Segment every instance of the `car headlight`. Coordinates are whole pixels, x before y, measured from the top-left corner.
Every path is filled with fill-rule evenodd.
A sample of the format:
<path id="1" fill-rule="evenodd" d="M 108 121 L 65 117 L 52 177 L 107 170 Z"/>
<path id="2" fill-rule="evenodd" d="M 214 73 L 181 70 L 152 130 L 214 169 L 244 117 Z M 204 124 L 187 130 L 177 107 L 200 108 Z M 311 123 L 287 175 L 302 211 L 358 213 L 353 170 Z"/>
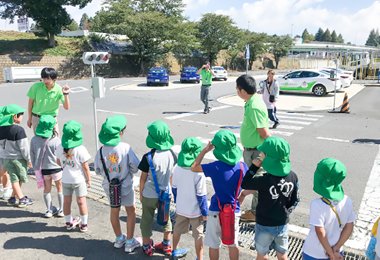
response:
<path id="1" fill-rule="evenodd" d="M 153 76 L 153 74 L 148 74 L 148 76 Z"/>
<path id="2" fill-rule="evenodd" d="M 168 74 L 164 74 L 163 76 L 168 76 Z"/>

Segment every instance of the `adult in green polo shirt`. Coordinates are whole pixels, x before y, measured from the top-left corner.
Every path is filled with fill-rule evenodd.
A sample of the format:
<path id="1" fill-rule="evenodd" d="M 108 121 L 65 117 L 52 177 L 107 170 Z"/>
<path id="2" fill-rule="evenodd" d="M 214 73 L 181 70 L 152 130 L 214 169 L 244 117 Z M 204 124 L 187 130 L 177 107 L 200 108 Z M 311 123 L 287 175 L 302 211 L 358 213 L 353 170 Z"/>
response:
<path id="1" fill-rule="evenodd" d="M 249 168 L 252 164 L 252 160 L 261 158 L 261 152 L 257 150 L 257 147 L 263 143 L 265 139 L 269 137 L 270 135 L 268 123 L 268 115 L 267 108 L 262 98 L 256 92 L 256 82 L 254 78 L 248 75 L 241 75 L 236 81 L 236 85 L 237 95 L 245 101 L 244 112 L 244 116 L 240 132 L 240 137 L 243 148 L 244 146 L 243 159 Z M 243 191 L 243 195 L 247 195 L 253 192 L 252 204 L 251 205 L 251 210 L 245 212 L 241 217 L 241 221 L 255 221 L 256 212 L 256 208 L 258 201 L 258 191 Z M 258 177 L 263 175 L 264 170 L 261 167 L 253 177 Z"/>
<path id="2" fill-rule="evenodd" d="M 196 74 L 200 74 L 202 78 L 202 82 L 200 98 L 202 102 L 203 102 L 205 106 L 204 110 L 204 114 L 206 114 L 210 112 L 210 108 L 208 103 L 209 101 L 209 94 L 212 82 L 212 76 L 215 76 L 214 72 L 211 70 L 209 61 L 207 63 L 202 66 L 196 73 Z"/>
<path id="3" fill-rule="evenodd" d="M 68 97 L 70 89 L 66 84 L 63 88 L 55 82 L 57 78 L 57 72 L 52 68 L 44 68 L 41 73 L 42 82 L 39 82 L 32 85 L 27 94 L 29 98 L 28 109 L 28 119 L 27 124 L 30 129 L 33 125 L 33 132 L 35 133 L 37 126 L 39 122 L 39 118 L 43 115 L 50 115 L 56 118 L 58 114 L 59 106 L 59 102 L 60 100 L 63 104 L 64 109 L 68 110 L 70 107 L 70 102 Z M 56 131 L 58 131 L 58 123 L 56 126 Z"/>

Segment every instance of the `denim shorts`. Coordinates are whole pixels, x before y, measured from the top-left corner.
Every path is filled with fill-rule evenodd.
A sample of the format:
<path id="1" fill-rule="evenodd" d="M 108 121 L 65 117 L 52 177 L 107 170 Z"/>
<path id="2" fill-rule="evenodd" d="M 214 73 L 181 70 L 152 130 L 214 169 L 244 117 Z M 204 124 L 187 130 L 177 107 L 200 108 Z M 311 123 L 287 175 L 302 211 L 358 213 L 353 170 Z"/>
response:
<path id="1" fill-rule="evenodd" d="M 257 224 L 255 226 L 255 247 L 257 252 L 262 255 L 267 255 L 272 248 L 277 252 L 281 254 L 286 254 L 288 250 L 288 231 L 289 233 L 288 225 L 276 226 L 264 226 Z"/>

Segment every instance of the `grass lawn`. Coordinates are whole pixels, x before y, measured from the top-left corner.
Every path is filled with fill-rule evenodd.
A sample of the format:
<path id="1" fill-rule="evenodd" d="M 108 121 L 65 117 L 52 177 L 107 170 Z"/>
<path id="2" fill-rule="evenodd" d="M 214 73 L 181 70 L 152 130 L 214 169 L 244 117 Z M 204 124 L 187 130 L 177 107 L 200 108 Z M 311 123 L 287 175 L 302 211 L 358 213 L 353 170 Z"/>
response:
<path id="1" fill-rule="evenodd" d="M 55 37 L 57 45 L 53 48 L 48 47 L 48 42 L 47 37 L 39 37 L 34 35 L 34 33 L 30 33 L 11 31 L 0 31 L 0 55 L 11 54 L 18 54 L 41 55 L 68 56 L 74 56 L 84 51 L 83 49 L 86 45 L 85 38 L 81 38 Z"/>

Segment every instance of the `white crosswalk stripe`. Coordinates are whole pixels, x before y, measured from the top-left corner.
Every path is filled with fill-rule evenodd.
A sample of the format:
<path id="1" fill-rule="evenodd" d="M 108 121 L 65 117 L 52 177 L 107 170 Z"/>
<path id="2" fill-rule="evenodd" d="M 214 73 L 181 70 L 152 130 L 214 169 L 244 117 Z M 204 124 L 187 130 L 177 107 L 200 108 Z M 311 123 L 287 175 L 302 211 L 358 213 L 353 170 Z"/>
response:
<path id="1" fill-rule="evenodd" d="M 282 123 L 282 122 L 294 124 L 306 125 L 310 125 L 312 123 L 310 122 L 297 121 L 291 120 L 283 120 L 279 121 Z"/>
<path id="2" fill-rule="evenodd" d="M 305 117 L 301 117 L 285 116 L 281 115 L 277 117 L 280 119 L 284 118 L 289 119 L 295 119 L 300 120 L 313 121 L 317 121 L 320 119 L 316 118 Z"/>

